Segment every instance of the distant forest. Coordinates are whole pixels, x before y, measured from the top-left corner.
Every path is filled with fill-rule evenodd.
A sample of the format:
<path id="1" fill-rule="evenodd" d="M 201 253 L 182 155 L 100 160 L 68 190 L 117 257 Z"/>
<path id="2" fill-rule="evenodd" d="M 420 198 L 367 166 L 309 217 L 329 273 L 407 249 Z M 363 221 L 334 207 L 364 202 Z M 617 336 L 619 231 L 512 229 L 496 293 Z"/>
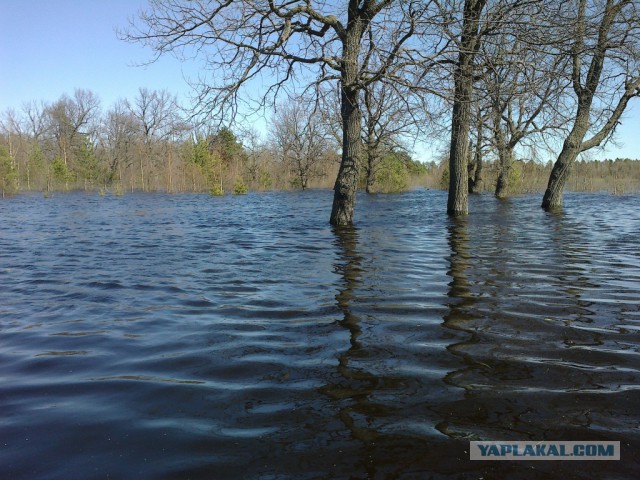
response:
<path id="1" fill-rule="evenodd" d="M 8 110 L 0 118 L 0 181 L 3 196 L 23 191 L 57 191 L 80 190 L 120 193 L 137 191 L 208 192 L 214 195 L 245 193 L 250 190 L 272 190 L 332 187 L 340 164 L 338 133 L 312 107 L 299 103 L 280 107 L 271 119 L 268 139 L 262 139 L 254 129 L 235 132 L 228 128 L 205 129 L 190 122 L 174 96 L 165 91 L 151 91 L 141 88 L 133 101 L 122 100 L 105 112 L 101 111 L 99 98 L 90 90 L 77 89 L 72 96 L 63 95 L 55 103 L 33 102 L 24 105 L 20 111 Z M 424 182 L 431 167 L 413 160 L 399 143 L 382 146 L 371 169 L 363 168 L 362 186 L 370 191 L 387 192 L 404 190 L 416 182 Z"/>
<path id="2" fill-rule="evenodd" d="M 255 130 L 233 131 L 229 128 L 205 129 L 190 122 L 174 96 L 165 91 L 152 91 L 142 88 L 134 100 L 121 100 L 106 111 L 101 111 L 99 98 L 89 90 L 76 90 L 72 96 L 63 95 L 54 103 L 32 102 L 24 105 L 21 110 L 7 110 L 0 118 L 0 185 L 3 197 L 21 192 L 36 191 L 42 192 L 79 190 L 118 194 L 137 191 L 207 192 L 213 195 L 241 194 L 253 191 L 315 188 L 332 188 L 340 165 L 340 127 L 328 115 L 300 102 L 283 106 L 275 112 L 269 123 L 267 139 L 261 138 Z M 359 188 L 370 193 L 399 192 L 416 186 L 447 189 L 449 185 L 447 157 L 425 163 L 414 160 L 400 139 L 393 138 L 377 149 L 375 159 L 362 154 Z M 566 188 L 575 191 L 604 191 L 621 194 L 640 190 L 640 161 L 618 158 L 612 161 L 576 161 Z M 516 158 L 509 172 L 508 191 L 511 195 L 545 191 L 553 163 Z M 477 192 L 494 192 L 500 173 L 498 156 L 489 143 L 477 155 L 483 156 L 481 173 L 473 176 L 478 185 L 469 188 Z M 477 161 L 469 160 L 470 168 L 477 169 Z"/>

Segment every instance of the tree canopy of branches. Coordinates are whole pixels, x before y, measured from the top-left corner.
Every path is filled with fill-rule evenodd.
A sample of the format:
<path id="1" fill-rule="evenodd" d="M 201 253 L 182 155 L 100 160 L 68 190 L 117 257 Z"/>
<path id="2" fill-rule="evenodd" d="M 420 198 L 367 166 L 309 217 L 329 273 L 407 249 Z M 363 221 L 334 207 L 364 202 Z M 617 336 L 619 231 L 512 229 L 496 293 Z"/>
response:
<path id="1" fill-rule="evenodd" d="M 568 84 L 562 73 L 566 64 L 566 58 L 531 48 L 521 39 L 528 34 L 529 25 L 515 25 L 520 32 L 510 35 L 502 34 L 502 41 L 485 45 L 483 49 L 484 67 L 481 84 L 485 97 L 478 100 L 481 104 L 486 103 L 490 119 L 486 126 L 491 135 L 492 146 L 497 153 L 499 166 L 498 176 L 494 193 L 496 197 L 503 198 L 508 195 L 511 167 L 515 159 L 515 148 L 522 142 L 541 135 L 557 133 L 570 120 L 562 106 L 562 99 Z"/>
<path id="2" fill-rule="evenodd" d="M 323 172 L 323 159 L 330 150 L 328 136 L 325 130 L 320 112 L 305 104 L 302 98 L 297 101 L 280 106 L 274 115 L 273 122 L 273 135 L 278 154 L 295 174 L 294 185 L 304 189 L 308 188 L 309 180 L 321 176 Z"/>
<path id="3" fill-rule="evenodd" d="M 449 153 L 449 191 L 447 211 L 450 215 L 464 215 L 468 213 L 468 194 L 469 186 L 468 171 L 470 135 L 475 83 L 480 78 L 487 61 L 480 54 L 485 42 L 506 41 L 505 37 L 500 35 L 508 26 L 522 24 L 530 20 L 540 0 L 462 0 L 451 0 L 447 2 L 438 3 L 439 7 L 443 34 L 452 44 L 456 57 L 449 60 L 454 66 L 451 124 L 451 137 Z M 510 27 L 511 31 L 508 40 L 514 41 L 518 32 Z"/>
<path id="4" fill-rule="evenodd" d="M 160 55 L 171 52 L 183 55 L 204 53 L 208 67 L 216 76 L 201 84 L 198 108 L 201 113 L 220 117 L 234 117 L 239 111 L 243 89 L 260 80 L 268 81 L 268 88 L 258 101 L 263 106 L 287 89 L 301 85 L 306 95 L 315 94 L 322 83 L 333 81 L 339 84 L 342 125 L 342 158 L 334 189 L 334 199 L 330 220 L 333 225 L 347 225 L 353 222 L 361 142 L 361 92 L 364 87 L 385 78 L 394 78 L 406 64 L 408 42 L 416 32 L 416 19 L 421 2 L 401 2 L 389 0 L 351 0 L 342 3 L 303 1 L 203 1 L 153 0 L 149 10 L 141 14 L 141 22 L 126 38 L 149 45 Z M 376 55 L 372 54 L 373 48 L 362 48 L 366 38 L 375 39 Z"/>
<path id="5" fill-rule="evenodd" d="M 580 153 L 600 145 L 607 140 L 614 131 L 628 103 L 632 98 L 640 96 L 640 13 L 637 0 L 576 0 L 562 4 L 555 17 L 557 22 L 555 43 L 570 60 L 569 76 L 575 100 L 573 123 L 555 163 L 541 206 L 548 211 L 562 207 L 563 189 L 573 164 Z M 567 30 L 560 29 L 560 23 L 572 26 Z"/>

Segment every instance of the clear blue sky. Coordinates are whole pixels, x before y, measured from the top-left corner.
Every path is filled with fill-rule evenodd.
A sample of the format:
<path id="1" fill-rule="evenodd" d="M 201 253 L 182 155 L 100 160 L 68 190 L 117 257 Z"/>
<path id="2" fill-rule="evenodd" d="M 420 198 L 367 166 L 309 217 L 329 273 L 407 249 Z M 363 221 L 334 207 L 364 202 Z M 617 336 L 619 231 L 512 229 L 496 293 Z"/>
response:
<path id="1" fill-rule="evenodd" d="M 193 63 L 181 63 L 172 57 L 167 57 L 154 64 L 145 67 L 135 66 L 152 59 L 152 52 L 137 44 L 129 44 L 118 39 L 115 30 L 127 27 L 129 19 L 136 16 L 137 12 L 146 5 L 146 0 L 0 0 L 0 112 L 10 108 L 19 109 L 24 102 L 35 100 L 54 101 L 64 93 L 72 94 L 75 88 L 85 88 L 91 90 L 101 98 L 103 108 L 108 108 L 119 98 L 134 98 L 139 87 L 154 89 L 166 89 L 185 101 L 192 92 L 184 78 L 197 78 L 197 65 Z M 595 158 L 620 157 L 640 158 L 640 101 L 635 100 L 619 128 L 617 138 L 621 144 L 621 148 L 609 147 L 605 153 L 595 152 L 590 155 Z M 416 153 L 420 160 L 430 160 L 429 148 L 425 147 Z"/>
<path id="2" fill-rule="evenodd" d="M 196 77 L 195 65 L 182 64 L 170 56 L 148 67 L 134 66 L 152 59 L 152 52 L 137 44 L 130 44 L 118 39 L 115 30 L 127 27 L 129 18 L 134 17 L 140 8 L 146 5 L 145 0 L 0 0 L 0 112 L 10 107 L 18 108 L 26 101 L 35 100 L 54 101 L 64 93 L 72 94 L 77 87 L 91 90 L 101 98 L 103 108 L 109 108 L 118 97 L 133 98 L 140 86 L 155 89 L 166 89 L 180 96 L 187 95 L 191 92 L 183 76 Z"/>

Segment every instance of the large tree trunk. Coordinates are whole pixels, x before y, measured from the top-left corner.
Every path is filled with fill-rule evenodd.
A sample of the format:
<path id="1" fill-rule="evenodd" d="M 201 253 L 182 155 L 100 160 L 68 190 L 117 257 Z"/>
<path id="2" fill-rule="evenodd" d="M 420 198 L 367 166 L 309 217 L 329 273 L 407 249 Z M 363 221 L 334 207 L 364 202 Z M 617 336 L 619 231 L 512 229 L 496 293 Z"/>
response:
<path id="1" fill-rule="evenodd" d="M 576 132 L 572 132 L 568 139 L 564 142 L 563 147 L 553 167 L 543 199 L 542 208 L 548 211 L 558 210 L 562 207 L 563 201 L 563 190 L 570 173 L 571 167 L 580 152 L 580 146 L 585 133 Z"/>
<path id="2" fill-rule="evenodd" d="M 473 92 L 473 79 L 475 54 L 479 48 L 480 36 L 478 32 L 480 16 L 487 0 L 466 0 L 464 7 L 464 16 L 457 67 L 454 76 L 455 87 L 454 92 L 454 102 L 452 114 L 452 126 L 449 163 L 449 184 L 447 214 L 455 216 L 468 214 L 468 184 L 467 151 L 469 147 L 469 138 L 471 115 L 471 104 Z"/>
<path id="3" fill-rule="evenodd" d="M 334 187 L 334 197 L 330 221 L 331 225 L 352 225 L 353 219 L 358 179 L 359 160 L 361 149 L 361 112 L 359 102 L 359 88 L 357 84 L 358 68 L 358 57 L 363 29 L 362 20 L 357 17 L 357 12 L 349 10 L 349 25 L 343 45 L 343 69 L 341 77 L 341 113 L 343 130 L 342 153 L 341 163 Z"/>
<path id="4" fill-rule="evenodd" d="M 353 219 L 358 179 L 358 160 L 361 148 L 360 129 L 361 114 L 358 103 L 358 92 L 354 87 L 342 87 L 342 101 L 343 143 L 341 163 L 334 188 L 334 196 L 330 222 L 334 225 L 349 225 L 353 223 Z"/>
<path id="5" fill-rule="evenodd" d="M 449 164 L 449 183 L 447 213 L 454 216 L 468 214 L 468 181 L 467 156 L 470 126 L 470 103 L 473 86 L 471 76 L 464 73 L 462 68 L 457 68 L 455 83 L 455 94 L 452 118 L 452 127 Z"/>
<path id="6" fill-rule="evenodd" d="M 502 199 L 507 197 L 510 179 L 510 174 L 514 160 L 514 154 L 512 149 L 506 146 L 499 149 L 499 161 L 500 169 L 497 180 L 494 194 L 496 198 Z"/>

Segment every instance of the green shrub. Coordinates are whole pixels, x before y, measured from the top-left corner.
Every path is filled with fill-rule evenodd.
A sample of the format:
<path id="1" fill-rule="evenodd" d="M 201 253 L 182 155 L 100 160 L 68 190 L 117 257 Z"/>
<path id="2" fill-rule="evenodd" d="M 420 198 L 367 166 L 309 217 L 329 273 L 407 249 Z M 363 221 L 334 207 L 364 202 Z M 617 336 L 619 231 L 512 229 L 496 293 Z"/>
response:
<path id="1" fill-rule="evenodd" d="M 259 186 L 261 190 L 268 190 L 272 189 L 273 185 L 273 181 L 272 177 L 269 172 L 265 171 L 261 171 L 259 178 Z"/>
<path id="2" fill-rule="evenodd" d="M 390 152 L 381 159 L 375 174 L 375 183 L 378 187 L 378 190 L 385 193 L 399 192 L 407 189 L 409 176 L 406 165 L 400 156 Z"/>
<path id="3" fill-rule="evenodd" d="M 54 179 L 63 182 L 68 182 L 72 179 L 72 175 L 68 167 L 64 161 L 61 157 L 57 156 L 52 162 L 51 167 Z"/>
<path id="4" fill-rule="evenodd" d="M 224 194 L 224 190 L 221 185 L 217 184 L 216 184 L 211 188 L 210 193 L 210 195 L 215 196 L 223 196 Z"/>
<path id="5" fill-rule="evenodd" d="M 234 189 L 233 191 L 234 195 L 243 195 L 248 193 L 248 188 L 247 186 L 242 179 L 237 179 L 234 185 Z"/>
<path id="6" fill-rule="evenodd" d="M 10 155 L 4 147 L 0 147 L 0 193 L 2 197 L 16 193 L 18 189 L 18 176 Z"/>
<path id="7" fill-rule="evenodd" d="M 442 190 L 448 190 L 450 181 L 450 175 L 448 166 L 445 166 L 442 171 L 441 177 L 440 180 L 439 185 Z"/>

